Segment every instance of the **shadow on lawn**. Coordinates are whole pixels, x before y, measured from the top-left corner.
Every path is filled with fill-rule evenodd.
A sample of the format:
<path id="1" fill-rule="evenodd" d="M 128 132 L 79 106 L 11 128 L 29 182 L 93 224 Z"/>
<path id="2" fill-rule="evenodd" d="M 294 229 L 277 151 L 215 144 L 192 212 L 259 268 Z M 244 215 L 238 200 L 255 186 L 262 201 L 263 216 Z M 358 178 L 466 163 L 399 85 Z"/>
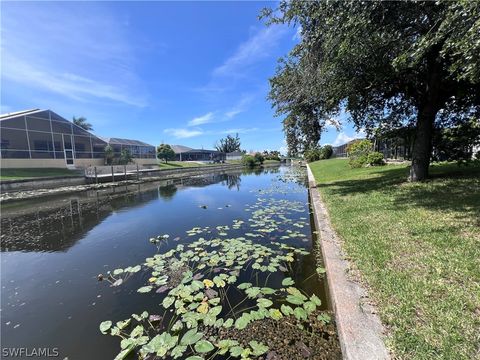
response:
<path id="1" fill-rule="evenodd" d="M 471 216 L 476 219 L 476 223 L 480 226 L 480 166 L 474 165 L 466 167 L 453 164 L 431 167 L 431 178 L 424 183 L 408 183 L 407 179 L 408 173 L 408 168 L 403 168 L 372 171 L 377 176 L 373 178 L 340 181 L 320 185 L 331 193 L 342 196 L 379 192 L 394 198 L 392 204 L 395 209 L 417 206 L 432 210 L 451 211 L 462 213 L 460 217 Z"/>

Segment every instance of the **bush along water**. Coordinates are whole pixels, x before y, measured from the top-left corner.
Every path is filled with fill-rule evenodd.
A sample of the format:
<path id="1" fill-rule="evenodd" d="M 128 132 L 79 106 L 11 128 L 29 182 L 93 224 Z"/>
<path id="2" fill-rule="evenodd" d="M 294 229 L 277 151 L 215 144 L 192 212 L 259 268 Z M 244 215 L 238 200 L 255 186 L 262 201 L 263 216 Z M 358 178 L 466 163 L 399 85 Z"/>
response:
<path id="1" fill-rule="evenodd" d="M 329 159 L 333 154 L 333 149 L 331 145 L 326 145 L 322 147 L 314 147 L 316 148 L 306 150 L 304 154 L 304 157 L 307 162 L 313 162 L 315 161 Z"/>
<path id="2" fill-rule="evenodd" d="M 116 359 L 134 355 L 140 359 L 184 359 L 191 360 L 232 358 L 251 359 L 340 359 L 341 355 L 334 325 L 328 312 L 321 310 L 321 301 L 315 288 L 304 288 L 304 281 L 323 275 L 323 267 L 314 267 L 299 279 L 300 266 L 311 253 L 302 245 L 310 241 L 304 230 L 309 229 L 308 217 L 302 216 L 306 211 L 306 204 L 273 196 L 301 188 L 290 179 L 283 177 L 270 188 L 256 191 L 257 201 L 244 209 L 248 219 L 234 219 L 231 224 L 208 227 L 195 227 L 185 232 L 185 241 L 166 251 L 161 251 L 171 240 L 167 234 L 149 239 L 159 250 L 142 264 L 115 270 L 107 275 L 111 286 L 120 286 L 137 273 L 144 273 L 146 281 L 136 292 L 158 297 L 160 305 L 155 315 L 144 311 L 122 320 L 105 320 L 100 325 L 100 332 L 119 337 L 120 351 Z M 301 183 L 305 181 L 294 174 L 295 181 Z"/>
<path id="3" fill-rule="evenodd" d="M 372 166 L 379 166 L 385 164 L 384 157 L 382 153 L 373 151 L 373 146 L 370 141 L 365 139 L 366 140 L 360 140 L 353 142 L 347 146 L 347 152 L 349 160 L 349 165 L 353 168 L 357 168 L 362 167 L 367 165 Z"/>
<path id="4" fill-rule="evenodd" d="M 257 152 L 253 155 L 243 155 L 242 160 L 243 165 L 247 167 L 252 168 L 257 166 L 261 166 L 264 162 L 265 158 L 262 154 Z"/>

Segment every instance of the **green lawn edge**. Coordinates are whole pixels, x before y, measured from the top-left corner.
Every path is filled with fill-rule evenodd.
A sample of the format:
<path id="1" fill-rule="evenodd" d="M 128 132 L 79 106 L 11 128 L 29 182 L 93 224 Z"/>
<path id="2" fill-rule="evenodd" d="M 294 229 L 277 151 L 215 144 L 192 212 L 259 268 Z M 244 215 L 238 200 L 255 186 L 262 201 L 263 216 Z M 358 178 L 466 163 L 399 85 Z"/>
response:
<path id="1" fill-rule="evenodd" d="M 398 359 L 472 359 L 479 355 L 480 298 L 480 166 L 474 165 L 467 167 L 450 163 L 436 164 L 431 167 L 431 179 L 422 183 L 407 183 L 408 167 L 404 165 L 350 169 L 346 159 L 332 159 L 315 162 L 310 165 L 323 199 L 328 209 L 333 226 L 344 242 L 344 247 L 348 257 L 359 270 L 372 298 L 377 304 L 381 318 L 388 330 L 387 345 Z"/>

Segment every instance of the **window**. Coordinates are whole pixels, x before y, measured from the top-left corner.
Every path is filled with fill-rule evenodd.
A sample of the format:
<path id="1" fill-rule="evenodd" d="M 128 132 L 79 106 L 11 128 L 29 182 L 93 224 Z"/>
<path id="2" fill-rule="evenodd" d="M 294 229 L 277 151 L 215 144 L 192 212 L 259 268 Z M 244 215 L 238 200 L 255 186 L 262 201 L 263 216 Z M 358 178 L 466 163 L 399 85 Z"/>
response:
<path id="1" fill-rule="evenodd" d="M 6 149 L 25 150 L 29 150 L 26 131 L 22 130 L 1 129 L 1 141 L 0 146 L 2 150 Z"/>

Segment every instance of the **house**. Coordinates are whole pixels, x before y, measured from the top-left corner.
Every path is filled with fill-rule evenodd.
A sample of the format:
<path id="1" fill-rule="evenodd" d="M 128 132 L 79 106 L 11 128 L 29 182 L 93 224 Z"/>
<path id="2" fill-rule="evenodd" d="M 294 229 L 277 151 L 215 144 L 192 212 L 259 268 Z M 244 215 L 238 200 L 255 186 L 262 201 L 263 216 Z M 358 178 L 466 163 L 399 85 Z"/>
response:
<path id="1" fill-rule="evenodd" d="M 213 162 L 220 162 L 225 161 L 226 157 L 225 153 L 214 150 L 198 149 L 194 149 L 186 146 L 180 145 L 171 145 L 171 147 L 175 153 L 175 161 L 190 161 Z"/>
<path id="2" fill-rule="evenodd" d="M 156 163 L 156 150 L 155 146 L 149 144 L 141 141 L 137 140 L 118 138 L 101 138 L 112 147 L 114 154 L 114 158 L 119 158 L 122 151 L 123 150 L 127 149 L 130 153 L 134 159 L 134 161 L 140 165 Z"/>
<path id="3" fill-rule="evenodd" d="M 0 115 L 0 127 L 1 139 L 0 146 L 1 168 L 38 168 L 42 167 L 61 168 L 84 168 L 90 166 L 104 165 L 105 161 L 104 149 L 109 142 L 76 125 L 50 110 L 33 109 Z M 141 142 L 132 144 L 134 151 L 135 162 L 141 164 L 148 162 L 155 162 L 155 147 Z"/>
<path id="4" fill-rule="evenodd" d="M 239 151 L 233 151 L 235 152 L 226 153 L 226 160 L 241 160 L 244 154 L 243 152 Z"/>
<path id="5" fill-rule="evenodd" d="M 363 139 L 355 139 L 339 146 L 333 147 L 333 157 L 346 157 L 348 156 L 347 152 L 347 148 L 350 144 Z"/>

